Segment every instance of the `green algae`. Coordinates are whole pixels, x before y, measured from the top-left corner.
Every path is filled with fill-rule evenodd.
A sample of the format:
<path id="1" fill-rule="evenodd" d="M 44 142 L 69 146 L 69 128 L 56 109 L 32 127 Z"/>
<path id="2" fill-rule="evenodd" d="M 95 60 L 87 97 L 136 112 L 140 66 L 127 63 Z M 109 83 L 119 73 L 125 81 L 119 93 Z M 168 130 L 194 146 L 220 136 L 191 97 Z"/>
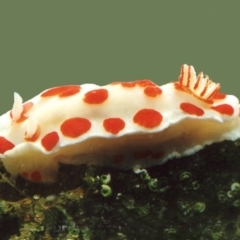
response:
<path id="1" fill-rule="evenodd" d="M 132 171 L 127 171 L 83 165 L 79 166 L 61 165 L 58 182 L 53 184 L 34 184 L 18 178 L 13 187 L 6 182 L 7 174 L 1 166 L 2 178 L 0 185 L 0 230 L 2 239 L 91 239 L 95 240 L 108 239 L 118 240 L 147 239 L 198 239 L 202 240 L 225 239 L 240 239 L 240 150 L 240 142 L 226 141 L 222 143 L 214 144 L 191 156 L 169 161 L 163 165 L 141 170 L 141 174 L 137 174 Z M 6 224 L 10 224 L 11 228 L 5 228 Z M 103 189 L 107 190 L 103 195 Z"/>

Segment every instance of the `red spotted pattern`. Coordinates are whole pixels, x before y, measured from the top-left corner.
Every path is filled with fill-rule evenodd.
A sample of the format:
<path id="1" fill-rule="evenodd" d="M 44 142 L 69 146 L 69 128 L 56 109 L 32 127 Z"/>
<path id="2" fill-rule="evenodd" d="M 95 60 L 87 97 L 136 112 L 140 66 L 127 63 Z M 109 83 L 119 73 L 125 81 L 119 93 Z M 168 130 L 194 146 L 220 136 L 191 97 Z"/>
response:
<path id="1" fill-rule="evenodd" d="M 79 117 L 75 117 L 64 120 L 61 124 L 60 129 L 63 136 L 71 138 L 76 138 L 90 131 L 92 124 L 88 119 Z M 153 109 L 144 108 L 135 113 L 132 120 L 136 124 L 142 127 L 149 129 L 157 127 L 161 124 L 163 117 L 160 112 Z M 111 84 L 119 84 L 125 88 L 131 88 L 136 87 L 141 88 L 145 96 L 153 98 L 157 97 L 162 94 L 162 89 L 148 79 L 144 79 L 131 82 L 115 82 Z M 52 88 L 47 90 L 40 95 L 42 98 L 49 97 L 67 97 L 75 95 L 81 91 L 81 86 L 75 85 L 70 85 L 66 86 L 61 86 Z M 83 101 L 88 104 L 100 104 L 105 102 L 109 96 L 108 90 L 100 88 L 88 92 L 83 96 Z M 106 132 L 113 134 L 117 134 L 122 131 L 127 126 L 123 119 L 116 117 L 103 119 L 102 125 Z M 187 74 L 188 81 L 185 87 L 183 84 L 183 67 L 182 69 L 182 74 L 179 79 L 179 82 L 173 83 L 176 90 L 183 91 L 192 94 L 199 99 L 209 103 L 214 102 L 210 99 L 204 99 L 200 98 L 206 93 L 206 86 L 199 96 L 197 96 L 188 89 L 190 85 L 191 76 L 190 67 Z M 41 140 L 41 144 L 46 151 L 51 151 L 60 142 L 60 137 L 56 131 L 53 131 L 46 134 Z M 166 153 L 158 148 L 157 151 L 149 149 L 137 151 L 133 153 L 133 157 L 135 160 L 147 158 L 156 159 L 162 158 Z M 189 102 L 184 102 L 179 105 L 181 110 L 185 113 L 192 115 L 200 116 L 204 115 L 204 109 L 201 108 Z M 234 115 L 234 108 L 228 104 L 222 104 L 220 105 L 207 107 L 221 114 L 230 115 Z M 42 182 L 42 175 L 38 170 L 30 172 L 22 172 L 21 175 L 25 178 L 32 180 L 34 182 Z M 4 137 L 0 135 L 0 153 L 3 154 L 7 151 L 12 149 L 16 146 Z M 33 102 L 28 102 L 23 105 L 23 110 L 20 117 L 16 122 L 18 123 L 22 122 L 28 118 L 27 113 L 33 106 Z M 207 98 L 212 98 L 215 100 L 215 104 L 220 100 L 225 99 L 226 95 L 222 93 L 217 93 L 218 89 Z M 36 141 L 42 132 L 39 125 L 36 131 L 31 138 L 25 138 L 26 141 Z M 120 163 L 124 161 L 125 156 L 121 153 L 116 155 L 112 156 L 112 161 L 116 163 Z M 200 74 L 194 86 L 194 89 L 199 88 Z M 10 116 L 12 119 L 12 112 L 10 112 Z"/>
<path id="2" fill-rule="evenodd" d="M 144 87 L 153 86 L 158 86 L 150 80 L 148 79 L 144 79 L 142 80 L 137 80 L 136 82 L 138 86 Z"/>
<path id="3" fill-rule="evenodd" d="M 116 82 L 112 82 L 111 85 L 115 85 L 120 84 L 122 87 L 127 88 L 132 88 L 136 86 L 137 82 L 138 81 L 134 81 L 130 82 L 131 81 L 125 82 L 118 81 Z"/>
<path id="4" fill-rule="evenodd" d="M 103 126 L 106 131 L 113 134 L 117 134 L 122 130 L 123 130 L 125 126 L 125 122 L 120 118 L 108 118 L 103 121 Z"/>
<path id="5" fill-rule="evenodd" d="M 143 127 L 148 128 L 153 128 L 159 126 L 161 123 L 163 118 L 160 112 L 157 111 L 153 109 L 143 109 L 139 111 L 138 111 L 135 115 L 133 119 L 134 123 L 135 123 Z"/>
<path id="6" fill-rule="evenodd" d="M 61 125 L 60 129 L 63 135 L 67 137 L 76 138 L 80 136 L 89 131 L 91 127 L 91 123 L 88 119 L 76 117 L 77 118 L 71 118 L 64 121 Z"/>
<path id="7" fill-rule="evenodd" d="M 4 137 L 0 136 L 0 153 L 3 154 L 7 151 L 12 149 L 16 146 L 15 145 Z"/>
<path id="8" fill-rule="evenodd" d="M 210 108 L 222 114 L 231 115 L 229 116 L 233 115 L 234 111 L 233 107 L 231 105 L 227 104 L 222 104 L 217 106 L 213 106 Z"/>
<path id="9" fill-rule="evenodd" d="M 41 94 L 41 97 L 50 97 L 55 96 L 64 97 L 68 97 L 76 94 L 80 92 L 81 88 L 80 86 L 76 85 L 68 85 L 66 86 L 62 86 L 56 87 L 49 89 Z"/>
<path id="10" fill-rule="evenodd" d="M 191 115 L 195 115 L 200 116 L 204 115 L 204 111 L 200 108 L 193 104 L 189 103 L 184 102 L 186 103 L 181 103 L 180 105 L 180 109 L 186 113 L 190 114 Z"/>
<path id="11" fill-rule="evenodd" d="M 143 87 L 154 86 L 158 86 L 150 80 L 146 79 L 142 79 L 144 80 L 138 80 L 130 82 L 119 82 L 121 81 L 116 82 L 112 82 L 111 85 L 121 84 L 122 86 L 123 87 L 128 88 L 132 88 L 138 86 Z"/>
<path id="12" fill-rule="evenodd" d="M 149 97 L 155 97 L 161 94 L 162 92 L 162 91 L 159 87 L 155 87 L 149 86 L 150 87 L 146 87 L 144 90 L 144 94 Z"/>
<path id="13" fill-rule="evenodd" d="M 136 82 L 122 82 L 121 84 L 122 86 L 127 88 L 131 88 L 136 86 Z"/>
<path id="14" fill-rule="evenodd" d="M 50 151 L 56 146 L 59 141 L 59 137 L 57 132 L 53 131 L 54 132 L 51 132 L 47 134 L 41 139 L 41 143 L 43 147 L 44 147 L 46 151 Z"/>
<path id="15" fill-rule="evenodd" d="M 84 102 L 85 102 L 89 104 L 98 104 L 102 103 L 107 100 L 108 96 L 108 91 L 105 89 L 96 89 L 98 90 L 93 90 L 86 93 L 84 99 L 83 98 Z"/>

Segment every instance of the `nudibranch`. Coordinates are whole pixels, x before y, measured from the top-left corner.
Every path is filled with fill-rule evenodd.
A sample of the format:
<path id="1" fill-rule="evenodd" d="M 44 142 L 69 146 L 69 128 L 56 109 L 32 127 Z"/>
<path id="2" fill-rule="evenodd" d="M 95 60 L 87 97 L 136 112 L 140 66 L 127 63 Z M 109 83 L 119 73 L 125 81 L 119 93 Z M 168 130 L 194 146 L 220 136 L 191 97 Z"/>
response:
<path id="1" fill-rule="evenodd" d="M 59 163 L 74 164 L 90 164 L 125 169 L 130 169 L 137 165 L 147 167 L 161 164 L 170 158 L 184 156 L 195 153 L 208 144 L 225 140 L 235 140 L 240 138 L 239 100 L 235 96 L 219 93 L 220 85 L 212 81 L 201 72 L 197 77 L 193 66 L 182 65 L 178 81 L 159 86 L 147 79 L 128 82 L 114 82 L 104 86 L 92 84 L 58 86 L 44 91 L 23 104 L 20 94 L 14 93 L 14 102 L 12 110 L 0 116 L 0 157 L 7 171 L 15 178 L 19 175 L 30 181 L 47 183 L 56 181 Z"/>

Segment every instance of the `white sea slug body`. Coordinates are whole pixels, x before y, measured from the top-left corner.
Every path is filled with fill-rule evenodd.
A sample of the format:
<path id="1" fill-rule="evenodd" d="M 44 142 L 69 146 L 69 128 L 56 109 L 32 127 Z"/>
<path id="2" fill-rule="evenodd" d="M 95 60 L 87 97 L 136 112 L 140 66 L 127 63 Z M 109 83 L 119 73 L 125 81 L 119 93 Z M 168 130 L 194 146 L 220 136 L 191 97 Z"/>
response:
<path id="1" fill-rule="evenodd" d="M 93 84 L 74 85 L 60 86 L 46 90 L 30 100 L 24 103 L 18 94 L 14 93 L 14 102 L 12 110 L 0 116 L 0 156 L 6 169 L 14 179 L 19 174 L 26 179 L 35 182 L 52 182 L 56 181 L 59 163 L 78 164 L 82 163 L 106 166 L 124 169 L 129 169 L 137 165 L 146 167 L 160 164 L 171 158 L 189 155 L 201 149 L 207 144 L 224 140 L 235 140 L 240 137 L 239 102 L 235 96 L 219 93 L 219 84 L 213 82 L 201 73 L 197 76 L 192 66 L 182 65 L 181 73 L 177 82 L 172 82 L 162 86 L 158 86 L 149 80 L 139 80 L 131 82 L 114 82 L 105 86 L 100 86 Z"/>

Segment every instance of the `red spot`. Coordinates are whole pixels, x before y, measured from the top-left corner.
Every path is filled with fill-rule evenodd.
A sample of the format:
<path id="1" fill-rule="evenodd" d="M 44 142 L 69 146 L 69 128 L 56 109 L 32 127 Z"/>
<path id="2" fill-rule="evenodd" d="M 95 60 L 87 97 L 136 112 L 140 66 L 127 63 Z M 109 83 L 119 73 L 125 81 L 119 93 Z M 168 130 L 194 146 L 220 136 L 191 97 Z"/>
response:
<path id="1" fill-rule="evenodd" d="M 29 117 L 27 116 L 23 116 L 32 108 L 33 104 L 32 102 L 28 102 L 24 104 L 23 105 L 23 109 L 21 114 L 18 120 L 16 120 L 16 123 L 19 123 L 24 121 Z M 12 111 L 10 111 L 10 116 L 12 119 Z"/>
<path id="2" fill-rule="evenodd" d="M 136 82 L 138 86 L 145 87 L 156 86 L 156 84 L 151 81 L 147 79 L 142 79 L 144 80 L 137 80 Z"/>
<path id="3" fill-rule="evenodd" d="M 41 94 L 41 97 L 49 97 L 53 96 L 66 97 L 74 95 L 79 92 L 80 92 L 81 87 L 77 85 L 69 85 L 65 86 L 61 86 L 52 88 L 47 90 Z"/>
<path id="4" fill-rule="evenodd" d="M 44 150 L 50 151 L 55 147 L 59 140 L 59 137 L 57 132 L 53 131 L 54 132 L 51 132 L 47 134 L 42 138 L 41 142 L 42 146 L 46 149 Z"/>
<path id="5" fill-rule="evenodd" d="M 131 88 L 136 86 L 136 82 L 122 82 L 121 84 L 122 86 L 127 88 Z"/>
<path id="6" fill-rule="evenodd" d="M 118 134 L 123 128 L 124 130 L 125 124 L 125 123 L 122 119 L 118 118 L 108 118 L 103 121 L 103 125 L 106 131 L 111 133 L 114 134 Z"/>
<path id="7" fill-rule="evenodd" d="M 111 85 L 114 85 L 121 84 L 122 87 L 131 88 L 136 86 L 137 82 L 138 81 L 127 82 L 115 81 L 117 82 L 112 82 Z"/>
<path id="8" fill-rule="evenodd" d="M 234 110 L 232 106 L 228 104 L 222 104 L 217 106 L 213 106 L 210 108 L 222 114 L 231 115 L 234 113 Z"/>
<path id="9" fill-rule="evenodd" d="M 133 157 L 135 158 L 133 159 L 141 159 L 149 157 L 152 153 L 152 151 L 150 150 L 145 150 L 143 151 L 139 151 L 134 153 Z"/>
<path id="10" fill-rule="evenodd" d="M 194 105 L 190 103 L 181 103 L 180 106 L 181 110 L 182 110 L 187 113 L 193 115 L 202 116 L 204 113 L 204 111 L 200 108 L 195 105 Z"/>
<path id="11" fill-rule="evenodd" d="M 0 153 L 3 154 L 7 151 L 10 150 L 16 146 L 11 142 L 5 138 L 1 136 L 0 137 Z"/>
<path id="12" fill-rule="evenodd" d="M 91 126 L 91 122 L 87 119 L 83 118 L 71 118 L 66 120 L 62 123 L 60 128 L 63 135 L 69 137 L 74 138 L 78 137 L 83 134 L 90 130 Z"/>
<path id="13" fill-rule="evenodd" d="M 40 135 L 41 132 L 40 127 L 38 124 L 36 131 L 32 136 L 27 138 L 26 136 L 25 139 L 26 141 L 30 141 L 33 142 L 37 140 Z"/>
<path id="14" fill-rule="evenodd" d="M 112 82 L 111 85 L 121 84 L 123 87 L 130 88 L 137 86 L 137 85 L 141 87 L 156 86 L 156 84 L 152 82 L 153 81 L 146 79 L 142 79 L 144 80 L 138 80 L 130 82 L 122 82 L 118 81 L 116 82 Z"/>
<path id="15" fill-rule="evenodd" d="M 42 179 L 41 175 L 39 171 L 36 171 L 32 172 L 30 177 L 33 182 L 40 182 Z"/>
<path id="16" fill-rule="evenodd" d="M 103 103 L 106 99 L 107 101 L 108 95 L 108 91 L 105 89 L 96 89 L 98 90 L 93 90 L 86 93 L 84 98 L 84 102 L 91 104 L 96 104 Z"/>
<path id="17" fill-rule="evenodd" d="M 147 79 L 142 79 L 144 80 L 137 80 L 133 82 L 128 82 L 131 84 L 135 83 L 134 84 L 134 86 L 137 85 L 141 87 L 143 87 L 156 86 L 156 84 L 151 81 Z"/>
<path id="18" fill-rule="evenodd" d="M 133 119 L 134 122 L 139 125 L 146 128 L 153 128 L 157 126 L 161 123 L 163 118 L 161 114 L 157 111 L 152 109 L 143 109 L 139 111 L 135 114 L 135 115 Z"/>
<path id="19" fill-rule="evenodd" d="M 221 99 L 225 99 L 226 98 L 226 94 L 222 93 L 216 93 L 213 98 L 214 100 Z"/>
<path id="20" fill-rule="evenodd" d="M 153 153 L 151 156 L 153 159 L 157 159 L 162 158 L 165 154 L 166 153 L 162 150 L 160 150 L 158 151 Z"/>
<path id="21" fill-rule="evenodd" d="M 161 94 L 162 92 L 162 91 L 159 87 L 155 87 L 149 86 L 150 87 L 146 87 L 144 90 L 145 95 L 149 96 L 150 97 L 155 97 Z"/>
<path id="22" fill-rule="evenodd" d="M 122 154 L 116 154 L 118 155 L 114 155 L 112 159 L 114 163 L 119 163 L 123 162 L 124 158 L 124 155 Z"/>

